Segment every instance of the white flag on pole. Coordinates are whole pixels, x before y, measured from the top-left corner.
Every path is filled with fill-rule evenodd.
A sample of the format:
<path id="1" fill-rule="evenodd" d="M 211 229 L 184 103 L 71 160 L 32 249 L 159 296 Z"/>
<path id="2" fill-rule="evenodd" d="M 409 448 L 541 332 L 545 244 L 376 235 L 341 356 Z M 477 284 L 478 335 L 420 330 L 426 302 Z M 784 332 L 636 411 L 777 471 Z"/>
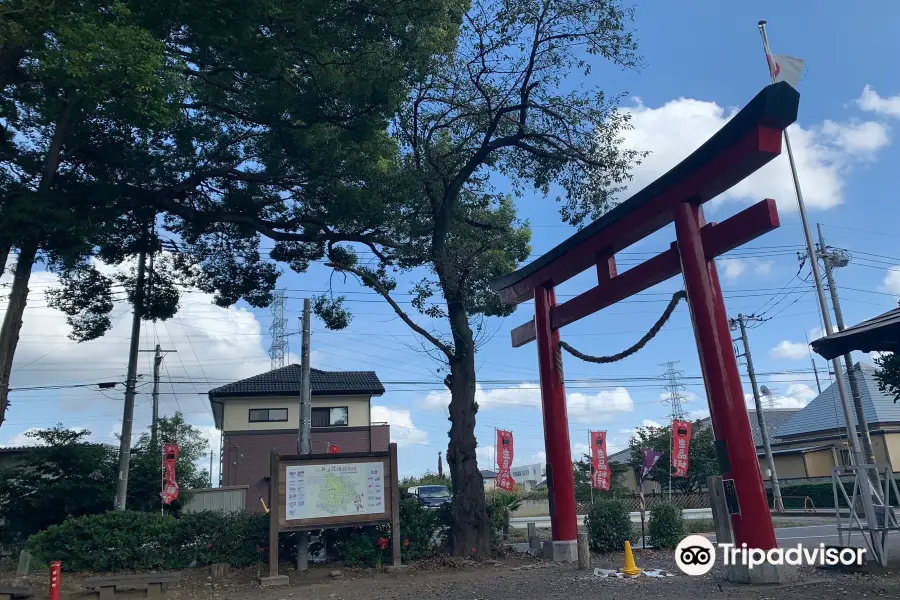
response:
<path id="1" fill-rule="evenodd" d="M 805 63 L 803 59 L 798 58 L 786 55 L 769 55 L 769 65 L 771 74 L 775 82 L 785 81 L 793 87 L 797 88 L 802 76 Z"/>

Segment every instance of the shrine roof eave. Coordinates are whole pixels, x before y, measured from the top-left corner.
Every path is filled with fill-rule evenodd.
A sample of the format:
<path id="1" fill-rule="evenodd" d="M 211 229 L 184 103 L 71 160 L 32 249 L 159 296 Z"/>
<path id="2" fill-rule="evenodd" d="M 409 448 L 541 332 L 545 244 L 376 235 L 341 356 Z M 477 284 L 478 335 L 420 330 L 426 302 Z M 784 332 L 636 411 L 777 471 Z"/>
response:
<path id="1" fill-rule="evenodd" d="M 532 299 L 535 286 L 549 283 L 557 285 L 594 265 L 596 258 L 590 250 L 596 250 L 597 238 L 603 236 L 603 247 L 615 253 L 672 222 L 671 211 L 658 201 L 661 196 L 676 188 L 701 202 L 706 202 L 728 189 L 780 154 L 781 131 L 797 120 L 800 94 L 786 82 L 768 85 L 706 142 L 672 169 L 548 252 L 515 272 L 494 280 L 491 285 L 505 303 L 516 304 Z M 762 129 L 778 131 L 777 150 L 765 149 L 742 143 Z M 728 172 L 708 168 L 720 157 L 730 152 Z M 621 226 L 626 216 L 630 226 Z"/>

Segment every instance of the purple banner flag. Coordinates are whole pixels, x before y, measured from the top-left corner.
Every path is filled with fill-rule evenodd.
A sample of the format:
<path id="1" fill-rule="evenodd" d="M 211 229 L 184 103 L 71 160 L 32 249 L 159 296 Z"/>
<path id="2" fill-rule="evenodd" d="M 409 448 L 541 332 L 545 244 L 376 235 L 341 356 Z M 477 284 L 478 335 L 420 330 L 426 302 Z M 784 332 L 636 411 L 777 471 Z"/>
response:
<path id="1" fill-rule="evenodd" d="M 643 451 L 643 463 L 640 476 L 640 482 L 643 482 L 647 476 L 663 454 L 664 452 L 645 448 Z"/>

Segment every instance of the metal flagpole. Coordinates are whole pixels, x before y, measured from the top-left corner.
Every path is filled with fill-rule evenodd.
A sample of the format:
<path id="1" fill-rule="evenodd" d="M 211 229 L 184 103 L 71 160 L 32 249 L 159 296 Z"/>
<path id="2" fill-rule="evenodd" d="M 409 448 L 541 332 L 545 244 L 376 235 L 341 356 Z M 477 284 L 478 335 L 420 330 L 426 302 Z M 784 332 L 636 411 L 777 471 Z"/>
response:
<path id="1" fill-rule="evenodd" d="M 808 255 L 826 335 L 831 335 L 834 331 L 820 274 L 818 269 L 817 256 L 810 229 L 788 132 L 786 128 L 783 133 L 794 185 Z M 836 358 L 831 361 L 836 376 L 835 379 L 847 428 L 850 445 L 851 463 L 859 467 L 866 464 L 861 449 L 856 426 L 842 372 L 840 360 Z M 861 485 L 860 494 L 868 527 L 877 526 L 870 485 Z M 771 80 L 775 84 L 775 75 L 771 63 L 772 59 L 766 29 L 767 21 L 762 19 L 758 23 Z M 873 538 L 870 543 L 873 549 L 876 545 Z M 864 473 L 866 482 L 869 477 Z"/>
<path id="2" fill-rule="evenodd" d="M 592 432 L 593 431 L 589 430 L 589 446 L 591 454 L 590 457 L 590 501 L 593 506 L 593 495 L 594 477 L 595 477 L 593 469 L 593 455 L 594 449 L 592 443 Z"/>

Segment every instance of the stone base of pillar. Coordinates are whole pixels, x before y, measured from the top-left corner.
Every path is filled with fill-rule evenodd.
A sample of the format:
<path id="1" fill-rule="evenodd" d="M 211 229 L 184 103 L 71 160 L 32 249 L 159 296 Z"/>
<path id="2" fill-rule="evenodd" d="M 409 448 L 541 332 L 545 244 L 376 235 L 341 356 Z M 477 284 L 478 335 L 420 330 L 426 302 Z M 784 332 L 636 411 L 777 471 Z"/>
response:
<path id="1" fill-rule="evenodd" d="M 577 543 L 576 539 L 569 541 L 543 541 L 543 559 L 547 561 L 558 562 L 574 562 L 578 561 Z"/>
<path id="2" fill-rule="evenodd" d="M 259 582 L 262 587 L 269 587 L 280 586 L 289 584 L 289 580 L 288 576 L 284 575 L 278 575 L 274 576 L 260 577 Z"/>
<path id="3" fill-rule="evenodd" d="M 797 567 L 790 565 L 775 565 L 764 563 L 765 564 L 755 566 L 751 569 L 744 565 L 734 565 L 726 567 L 726 575 L 729 582 L 736 583 L 754 585 L 785 584 L 795 582 L 798 577 Z"/>

